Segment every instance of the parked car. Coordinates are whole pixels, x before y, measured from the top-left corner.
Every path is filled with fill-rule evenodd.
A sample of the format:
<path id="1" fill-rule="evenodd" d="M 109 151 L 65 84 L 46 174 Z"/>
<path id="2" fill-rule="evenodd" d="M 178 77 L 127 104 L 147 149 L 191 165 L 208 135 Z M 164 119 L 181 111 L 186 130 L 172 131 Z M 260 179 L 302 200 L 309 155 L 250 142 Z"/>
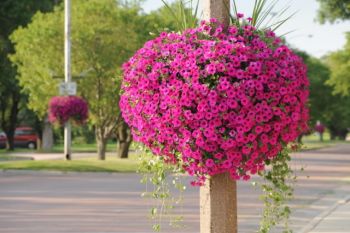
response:
<path id="1" fill-rule="evenodd" d="M 5 133 L 1 131 L 0 132 L 0 149 L 2 149 L 6 148 L 7 138 Z"/>
<path id="2" fill-rule="evenodd" d="M 18 127 L 17 129 L 16 127 L 14 138 L 14 146 L 17 147 L 22 147 L 31 149 L 35 149 L 37 147 L 37 143 L 38 137 L 34 129 L 30 127 Z"/>

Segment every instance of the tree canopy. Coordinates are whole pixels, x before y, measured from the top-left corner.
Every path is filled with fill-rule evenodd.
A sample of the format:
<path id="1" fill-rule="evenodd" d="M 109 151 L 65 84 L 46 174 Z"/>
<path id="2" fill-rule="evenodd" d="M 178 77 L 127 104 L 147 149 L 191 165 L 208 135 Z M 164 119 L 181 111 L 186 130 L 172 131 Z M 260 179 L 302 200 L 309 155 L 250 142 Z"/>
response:
<path id="1" fill-rule="evenodd" d="M 8 37 L 14 30 L 20 26 L 25 26 L 30 20 L 33 14 L 34 14 L 38 11 L 50 11 L 57 0 L 44 0 L 40 1 L 34 0 L 2 0 L 0 3 L 0 20 L 1 24 L 0 31 L 0 127 L 6 132 L 9 144 L 9 149 L 13 149 L 13 137 L 15 128 L 20 120 L 18 116 L 21 111 L 26 111 L 26 97 L 20 91 L 16 77 L 17 72 L 8 58 L 8 55 L 13 52 L 13 46 Z"/>
<path id="2" fill-rule="evenodd" d="M 78 94 L 87 99 L 90 110 L 90 123 L 94 125 L 98 142 L 102 142 L 99 148 L 104 155 L 104 147 L 107 139 L 118 123 L 119 111 L 119 90 L 121 79 L 121 64 L 128 59 L 141 43 L 137 33 L 136 19 L 132 20 L 138 13 L 138 8 L 130 8 L 119 5 L 115 0 L 78 0 L 72 2 L 72 71 L 73 81 L 78 82 Z M 48 102 L 52 96 L 58 95 L 58 85 L 64 79 L 63 28 L 64 16 L 63 5 L 58 5 L 51 13 L 37 13 L 27 27 L 21 27 L 12 34 L 11 39 L 15 46 L 15 53 L 10 57 L 19 70 L 18 78 L 23 91 L 29 95 L 29 105 L 41 118 L 46 115 Z"/>
<path id="3" fill-rule="evenodd" d="M 349 95 L 350 91 L 350 32 L 348 32 L 347 35 L 347 42 L 343 49 L 340 50 L 332 53 L 328 56 L 327 61 L 329 66 L 331 70 L 331 74 L 330 79 L 326 82 L 334 88 L 334 93 L 339 94 L 346 96 Z"/>
<path id="4" fill-rule="evenodd" d="M 310 81 L 310 94 L 309 98 L 310 110 L 310 127 L 315 125 L 316 121 L 320 121 L 328 127 L 333 138 L 338 137 L 344 139 L 347 132 L 347 129 L 350 125 L 350 108 L 346 107 L 350 105 L 350 96 L 342 96 L 338 94 L 333 94 L 333 88 L 327 84 L 327 80 L 330 78 L 331 72 L 326 63 L 303 52 L 297 52 L 304 60 L 308 68 L 308 77 Z"/>
<path id="5" fill-rule="evenodd" d="M 321 23 L 325 23 L 327 21 L 331 22 L 335 22 L 338 18 L 340 20 L 345 20 L 350 19 L 350 0 L 317 0 L 320 4 L 320 6 L 318 12 L 318 19 Z"/>

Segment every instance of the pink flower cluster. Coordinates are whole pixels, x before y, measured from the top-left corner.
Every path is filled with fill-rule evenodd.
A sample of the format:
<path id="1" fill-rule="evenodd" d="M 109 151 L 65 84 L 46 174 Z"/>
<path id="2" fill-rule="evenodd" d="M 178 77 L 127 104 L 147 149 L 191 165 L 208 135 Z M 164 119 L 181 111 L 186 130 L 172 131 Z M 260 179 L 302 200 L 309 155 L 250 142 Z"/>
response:
<path id="1" fill-rule="evenodd" d="M 315 131 L 322 134 L 323 132 L 324 134 L 325 128 L 325 127 L 322 123 L 318 122 L 315 126 Z"/>
<path id="2" fill-rule="evenodd" d="M 69 120 L 73 120 L 72 121 L 77 124 L 84 124 L 88 117 L 88 106 L 87 102 L 83 99 L 79 97 L 75 96 L 56 96 L 50 99 L 49 106 L 49 121 L 52 123 L 58 123 L 62 125 Z"/>
<path id="3" fill-rule="evenodd" d="M 187 30 L 181 34 L 164 32 L 157 38 L 146 43 L 123 67 L 124 71 L 123 92 L 120 103 L 124 119 L 131 126 L 134 139 L 146 145 L 157 155 L 164 156 L 167 162 L 174 163 L 180 162 L 189 174 L 197 177 L 193 185 L 202 185 L 206 177 L 229 171 L 233 179 L 249 179 L 250 175 L 264 169 L 265 162 L 273 158 L 290 142 L 294 141 L 300 133 L 307 129 L 308 111 L 306 107 L 309 83 L 306 74 L 306 68 L 301 59 L 297 56 L 271 31 L 261 31 L 248 24 L 239 27 L 231 26 L 226 29 L 214 19 L 209 22 L 204 22 L 197 28 Z"/>

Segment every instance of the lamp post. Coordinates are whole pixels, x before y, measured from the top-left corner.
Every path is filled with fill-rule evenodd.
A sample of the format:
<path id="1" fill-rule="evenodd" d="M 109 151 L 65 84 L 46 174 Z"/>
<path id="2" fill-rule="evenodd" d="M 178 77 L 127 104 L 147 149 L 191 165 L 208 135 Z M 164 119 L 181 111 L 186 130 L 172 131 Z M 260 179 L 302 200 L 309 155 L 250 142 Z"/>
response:
<path id="1" fill-rule="evenodd" d="M 71 5 L 70 0 L 65 0 L 65 21 L 64 46 L 64 51 L 65 61 L 64 66 L 65 80 L 65 84 L 67 84 L 68 85 L 71 81 L 71 43 L 70 39 L 71 31 L 71 24 L 70 19 Z M 65 124 L 64 131 L 64 155 L 66 159 L 67 160 L 71 160 L 71 124 L 68 120 Z"/>

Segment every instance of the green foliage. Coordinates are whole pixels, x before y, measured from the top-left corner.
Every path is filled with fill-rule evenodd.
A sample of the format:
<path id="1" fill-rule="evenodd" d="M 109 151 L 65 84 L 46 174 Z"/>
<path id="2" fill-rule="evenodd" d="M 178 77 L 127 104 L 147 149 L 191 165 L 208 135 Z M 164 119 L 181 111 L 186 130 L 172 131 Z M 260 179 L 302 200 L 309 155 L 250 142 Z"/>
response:
<path id="1" fill-rule="evenodd" d="M 112 111 L 117 116 L 118 91 L 120 80 L 120 66 L 138 47 L 137 34 L 133 31 L 134 25 L 129 24 L 128 18 L 137 13 L 134 9 L 121 8 L 112 0 L 105 0 L 101 1 L 93 0 L 85 1 L 79 0 L 72 3 L 72 66 L 73 80 L 78 82 L 78 89 L 80 94 L 88 99 L 92 115 L 92 121 L 95 123 L 101 120 L 101 114 L 110 115 Z M 53 96 L 58 94 L 57 84 L 63 80 L 63 14 L 63 7 L 58 5 L 52 13 L 38 13 L 33 17 L 32 22 L 28 27 L 16 30 L 11 37 L 16 46 L 16 53 L 10 57 L 17 66 L 19 71 L 19 79 L 24 91 L 29 94 L 29 106 L 42 117 L 46 115 L 48 100 Z"/>
<path id="2" fill-rule="evenodd" d="M 95 127 L 96 138 L 98 142 L 99 155 L 103 160 L 106 141 L 121 121 L 119 106 L 119 93 L 121 82 L 121 66 L 143 43 L 144 38 L 139 36 L 141 28 L 138 24 L 142 20 L 138 14 L 140 9 L 133 5 L 122 5 L 113 0 L 77 0 L 72 2 L 71 18 L 72 18 L 71 34 L 72 48 L 72 78 L 78 85 L 78 94 L 87 100 L 89 105 L 89 123 Z M 64 80 L 64 33 L 63 29 L 64 21 L 64 10 L 62 4 L 54 8 L 54 12 L 46 13 L 37 13 L 33 18 L 31 23 L 25 28 L 21 27 L 12 34 L 11 39 L 15 46 L 15 53 L 10 57 L 19 70 L 18 78 L 23 91 L 29 96 L 29 108 L 36 112 L 40 118 L 44 118 L 47 113 L 47 108 L 50 98 L 58 94 L 58 84 Z"/>
<path id="3" fill-rule="evenodd" d="M 334 93 L 337 94 L 341 94 L 345 96 L 349 95 L 350 93 L 350 32 L 346 33 L 347 42 L 343 49 L 340 50 L 332 53 L 327 57 L 327 63 L 328 63 L 331 70 L 331 74 L 330 79 L 326 82 L 330 85 L 334 87 Z"/>
<path id="4" fill-rule="evenodd" d="M 310 110 L 310 127 L 314 126 L 317 120 L 319 120 L 324 124 L 331 130 L 332 136 L 342 136 L 338 134 L 346 131 L 350 124 L 350 109 L 346 106 L 350 106 L 350 96 L 341 96 L 338 94 L 333 95 L 333 88 L 327 84 L 331 76 L 331 71 L 327 64 L 316 58 L 312 57 L 305 53 L 297 51 L 298 55 L 302 57 L 308 69 L 308 77 L 310 81 L 310 94 L 309 98 Z"/>
<path id="5" fill-rule="evenodd" d="M 118 159 L 112 158 L 114 159 L 107 159 L 108 162 L 103 161 L 99 161 L 95 159 L 81 159 L 69 161 L 61 160 L 32 160 L 12 161 L 0 162 L 0 170 L 24 170 L 45 171 L 80 172 L 136 172 L 138 165 L 138 160 L 126 160 Z"/>
<path id="6" fill-rule="evenodd" d="M 193 28 L 197 26 L 199 5 L 199 0 L 195 1 L 196 0 L 178 0 L 171 4 L 170 4 L 165 0 L 161 0 L 165 6 L 164 7 L 160 9 L 159 13 L 163 14 L 166 13 L 166 18 L 170 19 L 172 23 L 175 23 L 175 27 L 177 31 L 183 31 L 189 28 Z M 171 17 L 168 16 L 170 15 Z"/>
<path id="7" fill-rule="evenodd" d="M 13 137 L 15 128 L 21 119 L 19 119 L 18 114 L 27 111 L 25 95 L 21 94 L 16 75 L 17 72 L 9 60 L 8 55 L 13 52 L 13 46 L 8 37 L 17 27 L 26 25 L 30 20 L 33 14 L 38 11 L 47 11 L 51 10 L 55 2 L 51 0 L 44 0 L 40 1 L 32 0 L 4 0 L 0 2 L 0 17 L 1 21 L 0 34 L 0 126 L 6 133 L 8 138 L 10 149 L 13 149 Z"/>
<path id="8" fill-rule="evenodd" d="M 328 21 L 332 23 L 336 21 L 337 19 L 344 20 L 350 19 L 350 0 L 316 0 L 319 2 L 320 6 L 318 12 L 318 21 L 322 23 L 324 23 Z"/>
<path id="9" fill-rule="evenodd" d="M 170 226 L 177 228 L 182 226 L 183 216 L 174 215 L 173 211 L 175 207 L 181 205 L 183 198 L 183 193 L 187 187 L 183 183 L 181 175 L 184 172 L 180 165 L 169 165 L 164 162 L 163 157 L 153 155 L 149 150 L 141 147 L 143 152 L 140 157 L 140 161 L 139 171 L 144 175 L 140 182 L 146 185 L 146 191 L 141 195 L 144 197 L 152 200 L 152 206 L 150 210 L 150 216 L 153 221 L 153 230 L 156 232 L 160 232 L 162 228 L 162 223 L 167 220 L 164 219 L 166 216 Z M 177 190 L 176 194 L 171 188 Z"/>
<path id="10" fill-rule="evenodd" d="M 334 98 L 332 95 L 332 88 L 324 83 L 329 79 L 330 75 L 330 71 L 328 67 L 320 60 L 316 58 L 312 57 L 305 53 L 300 51 L 295 51 L 299 56 L 303 58 L 304 62 L 307 66 L 308 71 L 307 75 L 310 82 L 310 94 L 309 98 L 310 114 L 311 119 L 310 120 L 310 126 L 315 125 L 318 120 L 324 123 L 327 121 L 327 116 L 328 106 L 332 104 L 331 102 Z"/>
<path id="11" fill-rule="evenodd" d="M 0 29 L 0 35 L 10 35 L 17 27 L 21 26 L 25 26 L 30 20 L 34 13 L 38 11 L 46 12 L 52 10 L 53 6 L 61 0 L 39 0 L 41 1 L 33 0 L 2 0 L 0 3 L 0 17 L 2 26 Z"/>
<path id="12" fill-rule="evenodd" d="M 264 29 L 269 28 L 273 31 L 275 31 L 279 28 L 291 18 L 293 17 L 295 13 L 289 14 L 291 15 L 285 16 L 285 14 L 289 12 L 288 11 L 290 7 L 288 5 L 284 7 L 281 9 L 276 9 L 276 5 L 278 4 L 279 0 L 255 0 L 252 16 L 252 25 L 258 28 L 260 28 Z M 235 13 L 236 12 L 237 12 L 236 6 L 234 2 Z M 275 14 L 273 14 L 275 11 L 279 13 Z"/>
<path id="13" fill-rule="evenodd" d="M 293 175 L 293 171 L 288 164 L 291 159 L 289 154 L 292 150 L 286 148 L 278 154 L 278 156 L 271 161 L 267 161 L 267 165 L 270 165 L 270 169 L 264 171 L 259 174 L 265 180 L 260 185 L 263 193 L 260 197 L 264 203 L 264 207 L 261 221 L 260 226 L 259 233 L 267 233 L 279 224 L 283 222 L 284 226 L 283 233 L 288 233 L 292 232 L 289 228 L 288 223 L 291 212 L 288 202 L 293 198 L 293 184 L 296 180 L 296 176 Z"/>

